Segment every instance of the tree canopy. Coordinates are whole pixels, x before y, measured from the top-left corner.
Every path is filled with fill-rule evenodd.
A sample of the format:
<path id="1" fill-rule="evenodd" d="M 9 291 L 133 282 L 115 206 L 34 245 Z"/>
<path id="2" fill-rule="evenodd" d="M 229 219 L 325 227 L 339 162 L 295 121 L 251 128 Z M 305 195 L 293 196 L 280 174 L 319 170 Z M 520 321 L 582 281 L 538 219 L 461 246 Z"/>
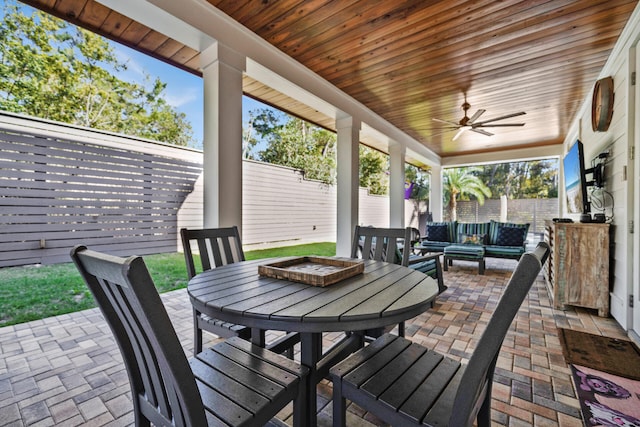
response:
<path id="1" fill-rule="evenodd" d="M 330 184 L 335 183 L 336 157 L 336 136 L 330 131 L 308 123 L 302 119 L 268 109 L 261 109 L 249 112 L 249 121 L 244 131 L 244 156 L 269 163 L 292 167 L 304 171 L 306 178 L 315 179 Z M 263 148 L 254 153 L 260 143 Z"/>
<path id="2" fill-rule="evenodd" d="M 552 198 L 557 197 L 558 191 L 557 184 L 557 160 L 536 160 L 528 161 L 494 164 L 472 167 L 449 168 L 443 170 L 443 178 L 444 202 L 448 207 L 452 218 L 455 218 L 457 200 L 465 200 L 476 199 L 482 204 L 485 198 L 499 198 L 504 195 L 509 199 L 544 198 Z"/>
<path id="3" fill-rule="evenodd" d="M 405 181 L 413 184 L 413 187 L 411 195 L 411 199 L 423 201 L 425 200 L 429 200 L 430 194 L 430 174 L 428 170 L 423 170 L 413 165 L 407 164 L 405 168 Z"/>
<path id="4" fill-rule="evenodd" d="M 335 133 L 282 112 L 267 108 L 250 111 L 248 120 L 244 128 L 243 153 L 245 159 L 253 159 L 303 170 L 307 178 L 319 180 L 328 184 L 336 184 L 336 147 L 337 139 Z M 359 168 L 360 175 L 359 180 L 360 186 L 368 188 L 372 194 L 388 194 L 388 156 L 360 144 L 359 150 L 360 162 Z"/>
<path id="5" fill-rule="evenodd" d="M 483 204 L 485 197 L 491 197 L 491 191 L 475 173 L 482 170 L 477 167 L 463 167 L 459 168 L 451 168 L 443 170 L 443 187 L 445 200 L 448 206 L 451 220 L 454 221 L 457 219 L 457 201 L 459 196 L 473 196 L 481 204 Z"/>
<path id="6" fill-rule="evenodd" d="M 184 146 L 192 142 L 193 136 L 192 128 L 185 115 L 168 104 L 163 96 L 166 84 L 147 75 L 144 84 L 120 80 L 115 74 L 126 69 L 127 65 L 116 57 L 113 47 L 102 37 L 47 14 L 24 7 L 18 7 L 14 1 L 5 1 L 1 9 L 3 14 L 0 26 L 0 109 L 7 111 L 88 127 L 142 137 Z"/>
<path id="7" fill-rule="evenodd" d="M 477 172 L 477 176 L 490 188 L 494 197 L 505 195 L 509 199 L 540 198 L 548 198 L 557 197 L 558 191 L 558 165 L 557 160 L 535 160 L 533 161 L 526 161 L 485 165 Z"/>

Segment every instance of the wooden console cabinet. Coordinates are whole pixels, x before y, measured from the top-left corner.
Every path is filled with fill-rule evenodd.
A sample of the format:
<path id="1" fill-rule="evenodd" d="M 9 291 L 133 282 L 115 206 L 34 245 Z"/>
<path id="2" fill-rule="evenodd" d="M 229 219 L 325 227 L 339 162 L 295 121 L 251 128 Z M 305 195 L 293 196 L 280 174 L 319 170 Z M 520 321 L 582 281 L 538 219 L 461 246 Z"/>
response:
<path id="1" fill-rule="evenodd" d="M 544 273 L 548 289 L 553 302 L 554 308 L 563 309 L 565 305 L 569 305 L 597 309 L 599 316 L 605 317 L 609 316 L 609 224 L 591 223 L 555 223 L 551 221 L 545 221 L 545 239 L 551 248 L 550 256 L 544 269 Z"/>

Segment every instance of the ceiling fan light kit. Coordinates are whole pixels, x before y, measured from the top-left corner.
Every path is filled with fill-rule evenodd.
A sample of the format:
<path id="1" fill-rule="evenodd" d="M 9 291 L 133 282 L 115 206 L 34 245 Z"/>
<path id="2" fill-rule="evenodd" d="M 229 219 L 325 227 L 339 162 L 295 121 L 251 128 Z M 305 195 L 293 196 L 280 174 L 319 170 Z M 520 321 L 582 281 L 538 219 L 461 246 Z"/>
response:
<path id="1" fill-rule="evenodd" d="M 457 131 L 453 138 L 453 141 L 457 140 L 462 134 L 468 130 L 487 136 L 491 136 L 494 134 L 483 129 L 489 127 L 517 127 L 526 125 L 522 123 L 494 124 L 492 123 L 494 122 L 526 114 L 525 112 L 521 112 L 513 113 L 482 121 L 476 121 L 487 111 L 483 109 L 479 109 L 469 118 L 467 114 L 468 110 L 472 107 L 466 100 L 461 106 L 464 112 L 464 117 L 458 122 L 433 118 L 434 121 L 449 125 L 446 129 L 457 130 Z"/>

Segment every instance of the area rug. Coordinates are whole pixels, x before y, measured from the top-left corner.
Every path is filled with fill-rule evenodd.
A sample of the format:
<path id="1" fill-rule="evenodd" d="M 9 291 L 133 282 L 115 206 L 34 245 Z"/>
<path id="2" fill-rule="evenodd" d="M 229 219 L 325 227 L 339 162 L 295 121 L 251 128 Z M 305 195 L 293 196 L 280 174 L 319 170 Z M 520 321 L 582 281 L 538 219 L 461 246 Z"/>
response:
<path id="1" fill-rule="evenodd" d="M 558 330 L 564 356 L 567 363 L 585 366 L 604 372 L 631 379 L 640 380 L 640 350 L 630 341 L 601 336 L 573 330 L 559 328 Z"/>
<path id="2" fill-rule="evenodd" d="M 570 364 L 574 383 L 581 408 L 584 425 L 588 427 L 598 426 L 617 427 L 640 427 L 640 381 L 633 380 L 578 365 Z"/>
<path id="3" fill-rule="evenodd" d="M 630 341 L 611 338 L 565 329 L 558 329 L 565 359 L 570 367 L 585 426 L 631 426 L 640 427 L 640 350 Z"/>

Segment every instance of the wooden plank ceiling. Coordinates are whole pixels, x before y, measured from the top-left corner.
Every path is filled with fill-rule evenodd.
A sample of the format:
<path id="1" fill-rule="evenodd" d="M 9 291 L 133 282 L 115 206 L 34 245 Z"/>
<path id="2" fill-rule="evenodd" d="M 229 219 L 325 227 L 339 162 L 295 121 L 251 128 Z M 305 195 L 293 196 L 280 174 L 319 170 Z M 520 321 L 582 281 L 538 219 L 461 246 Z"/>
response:
<path id="1" fill-rule="evenodd" d="M 381 1 L 359 0 L 206 0 L 288 55 L 294 58 L 441 156 L 450 156 L 561 143 L 584 98 L 588 96 L 621 31 L 637 4 L 638 0 L 503 0 L 445 0 L 435 1 L 413 0 Z M 92 0 L 22 0 L 29 4 L 199 75 L 199 53 Z M 333 130 L 333 120 L 245 77 L 245 93 Z M 445 130 L 446 125 L 433 118 L 457 122 L 464 116 L 461 106 L 465 100 L 470 104 L 469 118 L 479 109 L 487 110 L 477 121 L 482 121 L 518 112 L 527 114 L 490 124 L 525 123 L 522 127 L 486 127 L 493 137 L 467 131 L 454 142 L 455 130 Z"/>

